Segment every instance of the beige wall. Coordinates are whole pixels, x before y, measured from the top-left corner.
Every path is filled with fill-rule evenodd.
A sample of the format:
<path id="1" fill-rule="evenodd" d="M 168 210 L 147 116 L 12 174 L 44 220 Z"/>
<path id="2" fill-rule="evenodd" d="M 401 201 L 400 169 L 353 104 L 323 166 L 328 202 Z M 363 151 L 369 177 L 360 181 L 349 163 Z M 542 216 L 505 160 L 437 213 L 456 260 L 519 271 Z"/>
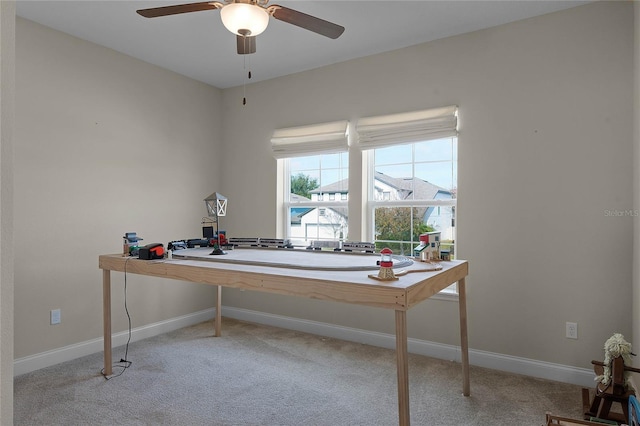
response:
<path id="1" fill-rule="evenodd" d="M 470 344 L 473 349 L 587 368 L 591 359 L 600 357 L 603 341 L 614 332 L 631 333 L 633 218 L 605 216 L 605 210 L 632 210 L 633 163 L 633 25 L 632 2 L 604 2 L 247 86 L 248 105 L 242 107 L 242 87 L 222 91 L 18 18 L 16 40 L 15 205 L 15 357 L 22 357 L 101 337 L 101 296 L 97 254 L 119 251 L 122 233 L 135 230 L 149 243 L 199 235 L 204 196 L 216 190 L 230 198 L 225 227 L 231 236 L 269 236 L 276 233 L 276 163 L 270 155 L 269 137 L 274 128 L 456 104 L 460 106 L 459 253 L 471 262 L 469 285 Z M 382 310 L 225 289 L 225 305 L 383 332 L 393 332 L 393 314 Z M 207 287 L 132 277 L 128 300 L 135 327 L 210 307 L 213 294 Z M 454 303 L 433 299 L 409 312 L 409 336 L 440 343 L 457 344 L 457 315 Z M 114 331 L 126 329 L 120 284 L 114 276 Z M 564 336 L 565 321 L 579 322 L 580 340 L 567 340 Z M 62 325 L 49 326 L 49 310 L 62 308 Z M 358 152 L 352 151 L 351 166 L 358 167 Z"/>
<path id="2" fill-rule="evenodd" d="M 224 90 L 225 140 L 223 191 L 230 197 L 228 224 L 230 236 L 261 236 L 275 233 L 276 161 L 270 156 L 269 135 L 276 128 L 413 110 L 456 104 L 460 107 L 458 239 L 460 256 L 470 261 L 469 298 L 470 345 L 473 349 L 574 366 L 589 368 L 590 360 L 601 357 L 602 343 L 614 332 L 631 335 L 631 302 L 633 218 L 607 216 L 605 212 L 632 210 L 633 82 L 633 4 L 628 2 L 603 2 L 493 28 L 247 86 L 248 106 L 241 107 L 242 88 Z M 228 290 L 223 301 L 228 305 L 377 331 L 393 332 L 392 314 L 373 309 Z M 453 345 L 458 343 L 456 306 L 448 301 L 431 300 L 409 312 L 409 337 Z M 579 323 L 579 340 L 565 339 L 566 321 Z M 233 179 L 240 164 L 255 179 Z"/>
<path id="3" fill-rule="evenodd" d="M 13 262 L 13 199 L 13 159 L 12 150 L 13 144 L 15 77 L 15 3 L 11 1 L 0 1 L 0 425 L 12 425 L 13 413 L 13 340 L 14 332 L 13 328 L 14 300 Z"/>
<path id="4" fill-rule="evenodd" d="M 221 91 L 217 89 L 23 19 L 17 19 L 16 37 L 15 210 L 15 352 L 16 359 L 102 336 L 102 285 L 97 260 L 99 254 L 121 252 L 124 232 L 136 232 L 148 243 L 201 236 L 201 219 L 206 213 L 203 199 L 213 191 L 220 191 Z M 212 307 L 215 296 L 212 288 L 188 283 L 180 284 L 129 276 L 128 301 L 134 328 Z M 121 273 L 112 278 L 114 332 L 125 330 L 128 322 L 123 307 L 123 282 Z M 61 309 L 62 324 L 50 326 L 49 316 L 52 309 Z"/>

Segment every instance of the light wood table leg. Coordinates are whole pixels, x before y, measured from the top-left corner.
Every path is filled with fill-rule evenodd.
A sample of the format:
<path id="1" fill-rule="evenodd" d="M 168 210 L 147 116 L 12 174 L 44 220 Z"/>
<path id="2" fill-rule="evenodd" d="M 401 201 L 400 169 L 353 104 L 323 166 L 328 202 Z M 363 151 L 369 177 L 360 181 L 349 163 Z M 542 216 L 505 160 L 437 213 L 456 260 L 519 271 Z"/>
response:
<path id="1" fill-rule="evenodd" d="M 222 286 L 218 285 L 217 288 L 216 306 L 215 327 L 215 336 L 217 337 L 221 336 L 221 308 L 222 290 Z"/>
<path id="2" fill-rule="evenodd" d="M 466 287 L 465 278 L 458 281 L 459 305 L 460 323 L 461 345 L 461 357 L 463 377 L 463 396 L 470 396 L 469 360 L 468 347 L 467 322 L 466 297 Z"/>
<path id="3" fill-rule="evenodd" d="M 409 393 L 408 368 L 407 333 L 406 311 L 395 310 L 396 334 L 396 347 L 397 369 L 398 394 L 399 426 L 410 426 Z"/>
<path id="4" fill-rule="evenodd" d="M 112 375 L 112 343 L 111 320 L 111 293 L 110 270 L 103 269 L 103 329 L 104 351 L 104 368 L 103 373 L 106 377 Z"/>

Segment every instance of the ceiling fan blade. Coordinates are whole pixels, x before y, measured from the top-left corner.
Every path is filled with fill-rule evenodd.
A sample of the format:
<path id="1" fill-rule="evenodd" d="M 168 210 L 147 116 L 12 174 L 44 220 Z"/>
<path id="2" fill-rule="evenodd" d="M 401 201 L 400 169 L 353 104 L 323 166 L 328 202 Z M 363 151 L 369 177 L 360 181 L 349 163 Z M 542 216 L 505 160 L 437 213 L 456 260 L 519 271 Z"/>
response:
<path id="1" fill-rule="evenodd" d="M 137 10 L 138 14 L 144 17 L 149 18 L 185 13 L 216 9 L 222 8 L 223 4 L 218 2 L 201 2 L 197 3 L 193 3 L 160 7 Z"/>
<path id="2" fill-rule="evenodd" d="M 256 52 L 256 36 L 248 36 L 236 35 L 237 43 L 237 53 L 242 55 L 243 54 L 251 54 Z"/>
<path id="3" fill-rule="evenodd" d="M 274 18 L 300 27 L 325 36 L 334 39 L 338 38 L 344 31 L 344 27 L 338 25 L 330 22 L 301 12 L 278 5 L 272 5 L 269 9 L 273 10 L 272 15 Z"/>

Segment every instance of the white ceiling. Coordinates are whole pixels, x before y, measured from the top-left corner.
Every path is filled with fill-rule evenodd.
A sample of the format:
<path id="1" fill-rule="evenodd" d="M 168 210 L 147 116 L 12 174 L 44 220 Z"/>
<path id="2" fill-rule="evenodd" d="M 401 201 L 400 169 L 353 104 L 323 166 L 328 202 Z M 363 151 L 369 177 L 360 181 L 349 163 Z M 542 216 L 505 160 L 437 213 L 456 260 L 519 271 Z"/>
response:
<path id="1" fill-rule="evenodd" d="M 235 36 L 226 30 L 221 23 L 218 10 L 205 11 L 148 19 L 134 13 L 138 9 L 193 2 L 198 0 L 150 1 L 91 0 L 69 1 L 47 0 L 41 1 L 17 0 L 17 12 L 19 16 L 72 35 L 104 46 L 220 88 L 239 86 L 245 82 L 246 70 L 252 70 L 252 82 L 264 80 L 352 59 L 490 27 L 584 4 L 591 1 L 515 0 L 490 1 L 480 0 L 418 0 L 408 1 L 390 0 L 276 1 L 272 2 L 345 26 L 346 30 L 340 38 L 333 40 L 272 18 L 266 31 L 257 37 L 257 53 L 250 55 L 237 55 Z"/>

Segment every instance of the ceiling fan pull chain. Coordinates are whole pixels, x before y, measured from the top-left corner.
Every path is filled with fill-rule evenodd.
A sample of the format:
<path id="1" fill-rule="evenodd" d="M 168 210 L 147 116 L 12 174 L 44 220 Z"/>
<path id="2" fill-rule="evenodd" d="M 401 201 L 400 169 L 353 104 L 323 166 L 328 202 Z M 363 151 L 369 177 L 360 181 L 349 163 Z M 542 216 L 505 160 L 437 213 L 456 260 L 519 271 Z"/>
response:
<path id="1" fill-rule="evenodd" d="M 248 68 L 247 79 L 250 80 L 251 80 L 252 76 L 251 67 L 251 58 L 249 57 L 247 58 L 248 55 L 245 55 L 245 64 L 246 64 L 248 60 L 248 66 L 245 68 Z"/>
<path id="2" fill-rule="evenodd" d="M 251 79 L 252 78 L 252 74 L 250 69 L 249 69 L 246 75 L 246 79 L 243 82 L 243 106 L 246 105 L 246 81 Z M 244 55 L 243 60 L 243 67 L 246 71 L 247 69 L 247 55 Z M 245 46 L 247 41 L 246 36 L 245 38 Z M 250 63 L 249 66 L 250 67 Z"/>
<path id="3" fill-rule="evenodd" d="M 243 106 L 246 105 L 246 79 L 243 79 Z M 243 57 L 243 69 L 246 70 L 247 66 L 246 61 L 247 63 L 247 57 L 245 54 Z M 246 37 L 244 37 L 245 49 L 246 47 Z M 250 75 L 250 70 L 249 73 Z"/>

